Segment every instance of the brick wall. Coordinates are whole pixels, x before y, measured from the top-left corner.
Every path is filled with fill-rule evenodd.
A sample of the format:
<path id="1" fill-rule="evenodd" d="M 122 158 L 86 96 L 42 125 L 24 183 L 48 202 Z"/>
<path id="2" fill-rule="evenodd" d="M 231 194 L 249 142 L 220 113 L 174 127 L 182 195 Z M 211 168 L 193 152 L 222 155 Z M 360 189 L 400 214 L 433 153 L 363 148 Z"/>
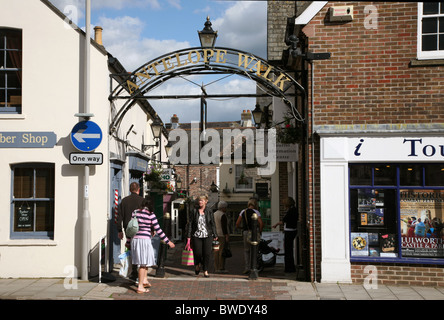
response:
<path id="1" fill-rule="evenodd" d="M 194 197 L 201 195 L 209 195 L 212 182 L 216 182 L 217 167 L 214 165 L 192 165 L 188 166 L 184 165 L 175 165 L 176 174 L 180 177 L 182 184 L 182 190 L 189 190 L 189 196 Z M 192 183 L 194 178 L 196 178 L 196 182 Z"/>
<path id="2" fill-rule="evenodd" d="M 369 277 L 369 275 L 377 281 L 376 284 L 387 285 L 404 285 L 425 286 L 444 287 L 444 266 L 414 265 L 374 264 L 375 263 L 367 264 L 361 264 L 353 263 L 351 269 L 353 283 L 364 283 L 365 279 Z M 369 269 L 376 270 L 376 274 L 369 273 Z M 368 268 L 370 266 L 373 268 Z"/>
<path id="3" fill-rule="evenodd" d="M 313 52 L 331 52 L 331 60 L 314 61 L 314 81 L 313 96 L 314 114 L 308 115 L 313 118 L 314 126 L 336 126 L 341 129 L 351 125 L 386 124 L 397 124 L 401 125 L 444 123 L 444 65 L 425 66 L 416 64 L 417 22 L 417 2 L 342 2 L 330 1 L 303 30 L 308 40 L 308 49 Z M 319 139 L 315 136 L 309 138 L 315 140 L 315 152 L 314 177 L 312 170 L 311 145 L 309 146 L 308 171 L 310 202 L 310 244 L 312 275 L 312 280 L 319 280 L 321 249 L 320 217 L 319 158 Z M 371 263 L 377 267 L 379 284 L 402 284 L 444 286 L 443 266 L 432 266 L 383 264 Z M 332 23 L 327 20 L 328 7 L 335 6 L 354 5 L 354 18 L 352 22 L 342 23 Z M 365 28 L 365 23 L 369 16 L 363 12 L 368 5 L 374 5 L 378 16 L 376 29 Z M 368 275 L 364 273 L 365 263 L 352 263 L 352 277 L 354 282 L 363 282 Z M 313 102 L 309 94 L 308 107 Z M 311 189 L 313 178 L 316 186 Z"/>
<path id="4" fill-rule="evenodd" d="M 411 61 L 416 59 L 417 27 L 417 2 L 374 2 L 373 4 L 377 11 L 377 29 L 371 29 L 364 26 L 370 22 L 370 14 L 364 14 L 365 7 L 373 3 L 367 2 L 342 2 L 330 1 L 303 31 L 309 38 L 309 50 L 316 52 L 331 52 L 331 60 L 315 61 L 315 86 L 314 91 L 315 125 L 391 124 L 444 123 L 444 66 L 411 66 Z M 352 22 L 344 23 L 331 23 L 326 21 L 327 9 L 335 5 L 339 6 L 348 4 L 354 5 L 354 18 Z"/>

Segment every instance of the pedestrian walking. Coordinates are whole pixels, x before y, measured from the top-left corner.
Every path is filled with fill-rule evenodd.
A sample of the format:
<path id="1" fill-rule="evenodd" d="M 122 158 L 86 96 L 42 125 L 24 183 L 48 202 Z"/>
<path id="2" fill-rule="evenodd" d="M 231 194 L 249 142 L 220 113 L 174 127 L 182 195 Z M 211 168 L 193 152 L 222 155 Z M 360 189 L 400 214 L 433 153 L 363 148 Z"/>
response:
<path id="1" fill-rule="evenodd" d="M 200 196 L 196 198 L 198 207 L 191 211 L 187 227 L 187 247 L 191 247 L 193 251 L 194 257 L 195 274 L 198 275 L 200 271 L 203 271 L 205 277 L 209 277 L 208 270 L 212 252 L 212 240 L 218 240 L 214 216 L 210 209 L 206 207 L 208 200 L 208 196 Z"/>
<path id="2" fill-rule="evenodd" d="M 123 230 L 125 230 L 131 218 L 133 211 L 140 207 L 144 198 L 139 195 L 140 191 L 140 185 L 136 182 L 132 182 L 130 185 L 130 195 L 124 197 L 118 207 L 117 224 L 118 238 L 123 241 L 124 235 Z M 130 279 L 136 281 L 138 275 L 137 270 L 137 266 L 133 265 L 131 268 Z M 128 247 L 130 243 L 131 239 L 128 237 L 126 237 L 126 246 Z"/>
<path id="3" fill-rule="evenodd" d="M 175 247 L 174 243 L 170 241 L 161 228 L 153 211 L 151 200 L 144 199 L 139 209 L 135 210 L 131 216 L 136 217 L 139 225 L 139 230 L 135 236 L 131 240 L 131 249 L 132 265 L 138 265 L 139 269 L 138 274 L 138 282 L 137 293 L 145 293 L 150 292 L 148 288 L 152 285 L 148 282 L 147 273 L 148 268 L 156 264 L 154 251 L 151 239 L 153 233 L 156 233 L 160 238 L 163 241 L 171 248 Z"/>
<path id="4" fill-rule="evenodd" d="M 224 250 L 229 243 L 228 221 L 226 213 L 227 208 L 228 204 L 224 201 L 220 201 L 218 204 L 218 210 L 214 214 L 214 219 L 216 226 L 217 235 L 219 242 L 219 250 L 214 251 L 214 255 L 215 273 L 227 273 L 227 270 L 225 270 L 225 258 L 223 255 Z"/>

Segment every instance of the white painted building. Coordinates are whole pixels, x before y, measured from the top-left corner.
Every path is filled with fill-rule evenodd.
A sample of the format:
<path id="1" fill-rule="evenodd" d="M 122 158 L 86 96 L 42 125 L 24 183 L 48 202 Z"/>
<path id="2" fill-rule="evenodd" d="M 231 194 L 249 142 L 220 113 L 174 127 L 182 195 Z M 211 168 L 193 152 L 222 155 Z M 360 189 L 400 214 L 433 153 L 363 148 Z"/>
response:
<path id="1" fill-rule="evenodd" d="M 3 184 L 0 200 L 0 277 L 59 277 L 70 276 L 74 265 L 78 270 L 85 258 L 81 254 L 81 244 L 85 233 L 82 229 L 83 197 L 89 198 L 90 226 L 90 249 L 98 247 L 103 236 L 110 245 L 112 241 L 114 189 L 119 189 L 119 199 L 129 194 L 129 182 L 136 171 L 141 176 L 150 157 L 143 153 L 142 144 L 152 144 L 149 122 L 155 114 L 149 105 L 138 104 L 129 111 L 113 135 L 109 135 L 109 124 L 114 113 L 120 106 L 109 102 L 111 73 L 122 72 L 117 61 L 96 41 L 91 40 L 90 57 L 90 111 L 94 116 L 90 118 L 102 130 L 102 140 L 94 152 L 103 154 L 103 165 L 90 165 L 89 186 L 84 188 L 84 165 L 70 164 L 70 153 L 80 153 L 71 140 L 73 127 L 83 119 L 74 115 L 83 112 L 83 72 L 85 33 L 74 24 L 67 23 L 68 19 L 46 0 L 36 1 L 16 1 L 0 0 L 0 110 L 0 174 Z M 97 274 L 98 254 L 90 256 L 90 276 Z M 116 165 L 122 173 L 117 180 L 113 181 Z M 141 159 L 137 165 L 133 165 L 135 159 Z"/>

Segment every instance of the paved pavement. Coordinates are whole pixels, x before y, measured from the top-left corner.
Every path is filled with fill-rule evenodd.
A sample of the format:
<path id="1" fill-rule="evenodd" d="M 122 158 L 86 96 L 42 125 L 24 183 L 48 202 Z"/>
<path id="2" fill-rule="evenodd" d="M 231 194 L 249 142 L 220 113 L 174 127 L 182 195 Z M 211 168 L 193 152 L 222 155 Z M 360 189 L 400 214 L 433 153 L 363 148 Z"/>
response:
<path id="1" fill-rule="evenodd" d="M 156 269 L 150 269 L 149 273 L 152 286 L 149 293 L 139 295 L 136 291 L 135 283 L 118 275 L 117 268 L 99 284 L 96 278 L 89 281 L 78 280 L 73 282 L 66 279 L 27 279 L 23 278 L 15 279 L 0 279 L 0 300 L 4 301 L 61 300 L 123 300 L 128 301 L 145 300 L 155 300 L 162 304 L 168 301 L 173 304 L 173 308 L 168 308 L 169 312 L 181 313 L 192 312 L 185 307 L 193 304 L 193 300 L 203 302 L 220 303 L 234 300 L 266 303 L 265 301 L 280 301 L 285 305 L 294 300 L 312 301 L 333 300 L 357 300 L 361 301 L 370 300 L 444 300 L 444 288 L 378 285 L 377 288 L 367 288 L 363 285 L 351 284 L 332 284 L 297 281 L 295 273 L 283 273 L 283 265 L 277 265 L 273 268 L 264 270 L 256 280 L 250 280 L 247 275 L 242 274 L 243 263 L 241 243 L 232 243 L 233 258 L 227 259 L 228 274 L 220 274 L 210 273 L 210 278 L 204 278 L 202 274 L 196 277 L 192 267 L 181 266 L 179 261 L 182 246 L 179 242 L 176 248 L 168 251 L 168 256 L 165 266 L 165 278 L 155 277 Z M 268 304 L 263 304 L 256 308 L 266 308 Z M 256 309 L 257 313 L 267 311 Z M 111 277 L 115 281 L 108 281 Z"/>

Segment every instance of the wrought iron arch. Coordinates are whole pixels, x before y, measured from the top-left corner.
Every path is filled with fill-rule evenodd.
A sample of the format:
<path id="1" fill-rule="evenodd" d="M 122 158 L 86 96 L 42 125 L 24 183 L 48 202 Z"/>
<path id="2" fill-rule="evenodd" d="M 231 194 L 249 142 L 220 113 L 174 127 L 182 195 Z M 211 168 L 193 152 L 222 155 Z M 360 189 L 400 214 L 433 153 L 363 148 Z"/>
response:
<path id="1" fill-rule="evenodd" d="M 238 75 L 256 82 L 262 90 L 263 94 L 206 95 L 206 97 L 220 97 L 224 96 L 235 97 L 250 97 L 269 96 L 280 97 L 284 103 L 288 106 L 296 119 L 302 121 L 296 114 L 300 114 L 288 97 L 293 96 L 300 96 L 305 99 L 305 89 L 291 76 L 279 67 L 270 65 L 265 59 L 244 51 L 222 47 L 209 48 L 195 47 L 171 52 L 163 55 L 144 64 L 130 74 L 120 75 L 111 75 L 119 79 L 119 85 L 113 89 L 109 97 L 110 102 L 119 99 L 125 99 L 126 101 L 111 121 L 109 129 L 110 133 L 114 132 L 119 125 L 128 110 L 139 100 L 162 99 L 178 99 L 178 95 L 160 96 L 147 96 L 146 94 L 172 78 L 193 75 L 225 74 Z M 179 97 L 198 98 L 202 96 L 187 95 Z"/>

